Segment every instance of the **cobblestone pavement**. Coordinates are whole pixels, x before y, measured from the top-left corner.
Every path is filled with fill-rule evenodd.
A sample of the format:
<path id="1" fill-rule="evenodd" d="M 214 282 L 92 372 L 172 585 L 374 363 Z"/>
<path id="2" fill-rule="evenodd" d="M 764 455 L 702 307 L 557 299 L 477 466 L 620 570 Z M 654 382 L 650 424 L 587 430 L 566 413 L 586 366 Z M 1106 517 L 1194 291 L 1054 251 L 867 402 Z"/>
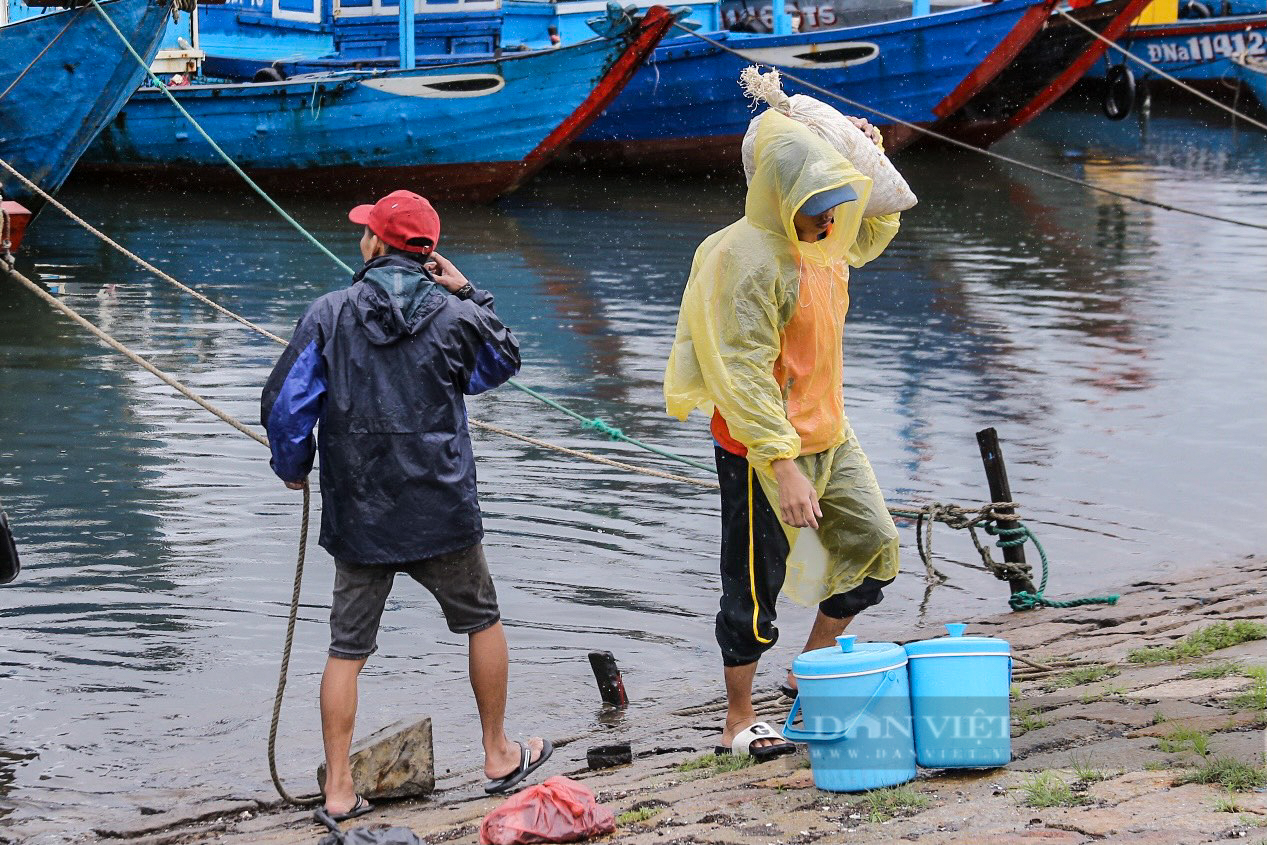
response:
<path id="1" fill-rule="evenodd" d="M 1254 557 L 1124 587 L 1118 605 L 1012 613 L 977 621 L 970 633 L 1006 638 L 1018 656 L 1056 668 L 1045 672 L 1018 662 L 1013 707 L 1013 763 L 995 770 L 924 771 L 908 786 L 861 796 L 816 790 L 805 753 L 726 772 L 699 759 L 716 737 L 722 711 L 720 701 L 657 715 L 639 715 L 634 764 L 596 772 L 585 769 L 585 747 L 620 738 L 610 733 L 577 740 L 558 750 L 548 770 L 583 781 L 624 820 L 615 834 L 598 841 L 635 845 L 764 845 L 768 843 L 1007 843 L 1175 845 L 1233 840 L 1267 844 L 1267 792 L 1261 787 L 1235 792 L 1218 783 L 1181 783 L 1197 775 L 1263 780 L 1265 745 L 1264 678 L 1251 670 L 1267 666 L 1267 640 L 1248 641 L 1202 656 L 1157 663 L 1131 661 L 1134 649 L 1172 645 L 1217 623 L 1267 621 L 1267 557 Z M 144 816 L 129 830 L 99 831 L 103 842 L 142 845 L 219 842 L 228 845 L 295 845 L 315 842 L 323 831 L 312 823 L 309 811 L 250 802 L 220 802 L 179 808 L 161 816 Z M 475 843 L 481 819 L 501 802 L 481 795 L 478 773 L 445 781 L 430 800 L 386 804 L 354 823 L 409 826 L 428 842 Z M 789 702 L 769 697 L 759 707 L 771 720 L 781 720 Z M 941 634 L 932 625 L 904 634 L 906 640 Z M 655 749 L 637 738 L 654 736 Z"/>

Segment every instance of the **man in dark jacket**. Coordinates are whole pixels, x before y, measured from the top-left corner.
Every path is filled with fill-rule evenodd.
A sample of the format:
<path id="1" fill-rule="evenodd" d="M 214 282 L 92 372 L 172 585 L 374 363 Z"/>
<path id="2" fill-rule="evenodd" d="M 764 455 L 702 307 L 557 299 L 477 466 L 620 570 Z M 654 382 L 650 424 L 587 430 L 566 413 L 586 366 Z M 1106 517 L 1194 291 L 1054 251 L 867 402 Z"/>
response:
<path id="1" fill-rule="evenodd" d="M 355 719 L 358 673 L 374 650 L 381 615 L 396 573 L 405 572 L 434 594 L 452 631 L 469 635 L 470 677 L 481 721 L 488 793 L 502 792 L 516 785 L 548 758 L 553 748 L 543 739 L 512 743 L 503 731 L 509 657 L 494 588 L 484 559 L 474 460 L 463 397 L 494 388 L 519 371 L 518 342 L 494 313 L 492 295 L 474 288 L 454 265 L 434 250 L 439 238 L 439 218 L 424 197 L 398 190 L 374 204 L 353 208 L 348 219 L 365 226 L 360 248 L 365 264 L 350 287 L 323 296 L 309 307 L 262 392 L 261 423 L 268 429 L 274 471 L 291 489 L 302 489 L 318 451 L 323 505 L 320 544 L 335 558 L 336 576 L 331 614 L 331 644 L 321 686 L 321 715 L 327 767 L 324 808 L 338 821 L 365 813 L 370 805 L 355 792 L 348 757 Z M 319 437 L 314 449 L 313 429 L 319 424 Z"/>

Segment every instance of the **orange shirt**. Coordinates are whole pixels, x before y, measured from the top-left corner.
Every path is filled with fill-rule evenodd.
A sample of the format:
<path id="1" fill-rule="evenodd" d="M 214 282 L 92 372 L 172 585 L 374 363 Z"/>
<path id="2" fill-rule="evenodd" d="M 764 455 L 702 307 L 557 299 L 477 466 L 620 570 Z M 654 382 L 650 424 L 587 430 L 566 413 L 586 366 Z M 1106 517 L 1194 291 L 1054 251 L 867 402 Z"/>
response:
<path id="1" fill-rule="evenodd" d="M 783 395 L 786 416 L 801 438 L 801 454 L 815 454 L 836 445 L 843 429 L 844 417 L 842 385 L 843 329 L 848 306 L 848 269 L 842 264 L 836 267 L 823 267 L 806 262 L 802 266 L 795 312 L 780 333 L 780 350 L 772 373 Z M 721 447 L 732 454 L 746 456 L 747 448 L 731 436 L 725 420 L 715 409 L 709 429 Z"/>

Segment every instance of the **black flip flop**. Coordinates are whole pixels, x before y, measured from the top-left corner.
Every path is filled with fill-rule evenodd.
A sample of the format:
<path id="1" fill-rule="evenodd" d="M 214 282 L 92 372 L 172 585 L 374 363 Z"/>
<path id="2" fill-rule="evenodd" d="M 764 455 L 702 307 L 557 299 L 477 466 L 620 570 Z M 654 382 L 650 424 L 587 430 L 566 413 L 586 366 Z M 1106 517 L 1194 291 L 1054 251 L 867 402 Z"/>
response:
<path id="1" fill-rule="evenodd" d="M 520 763 L 516 770 L 503 777 L 488 781 L 483 788 L 487 795 L 502 794 L 514 788 L 549 759 L 554 749 L 552 744 L 548 739 L 544 739 L 541 754 L 535 761 L 531 760 L 531 749 L 523 743 L 516 743 L 521 748 L 521 756 Z"/>
<path id="2" fill-rule="evenodd" d="M 779 691 L 785 698 L 794 699 L 798 696 L 798 689 L 787 684 L 785 683 L 779 685 Z"/>
<path id="3" fill-rule="evenodd" d="M 323 806 L 314 812 L 314 818 L 317 822 L 329 826 L 325 819 L 335 822 L 341 822 L 353 819 L 371 812 L 375 808 L 362 796 L 357 793 L 354 805 L 348 810 L 342 813 L 329 813 Z"/>

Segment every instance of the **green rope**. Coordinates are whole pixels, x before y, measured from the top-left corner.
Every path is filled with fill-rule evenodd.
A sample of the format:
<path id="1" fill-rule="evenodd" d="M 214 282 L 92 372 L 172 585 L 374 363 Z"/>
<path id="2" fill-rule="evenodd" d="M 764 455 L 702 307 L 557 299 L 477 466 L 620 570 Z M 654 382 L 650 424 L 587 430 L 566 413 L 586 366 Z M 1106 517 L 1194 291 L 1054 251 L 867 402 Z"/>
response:
<path id="1" fill-rule="evenodd" d="M 279 205 L 242 170 L 239 166 L 211 137 L 178 101 L 154 73 L 113 21 L 105 10 L 99 5 L 98 0 L 89 0 L 138 63 L 143 67 L 148 78 L 167 98 L 225 162 L 247 183 L 249 187 L 316 247 L 348 273 L 352 274 L 356 272 L 320 242 Z"/>
<path id="2" fill-rule="evenodd" d="M 711 473 L 715 473 L 715 468 L 708 465 L 644 442 L 624 434 L 622 430 L 609 424 L 600 418 L 589 418 L 571 409 L 531 388 L 511 379 L 508 384 L 581 423 L 583 428 L 596 431 L 607 436 L 612 440 L 626 442 L 648 451 Z"/>
<path id="3" fill-rule="evenodd" d="M 1043 595 L 1047 587 L 1049 572 L 1049 562 L 1044 548 L 1029 528 L 1018 520 L 1010 526 L 1006 527 L 996 522 L 988 522 L 983 526 L 986 533 L 999 538 L 996 544 L 1001 548 L 1018 547 L 1032 541 L 1039 554 L 1042 567 L 1041 581 L 1036 592 L 1020 591 L 1013 593 L 1009 599 L 1009 605 L 1015 612 L 1039 607 L 1068 608 L 1094 604 L 1115 605 L 1120 598 L 1118 594 L 1061 601 L 1048 599 Z"/>

